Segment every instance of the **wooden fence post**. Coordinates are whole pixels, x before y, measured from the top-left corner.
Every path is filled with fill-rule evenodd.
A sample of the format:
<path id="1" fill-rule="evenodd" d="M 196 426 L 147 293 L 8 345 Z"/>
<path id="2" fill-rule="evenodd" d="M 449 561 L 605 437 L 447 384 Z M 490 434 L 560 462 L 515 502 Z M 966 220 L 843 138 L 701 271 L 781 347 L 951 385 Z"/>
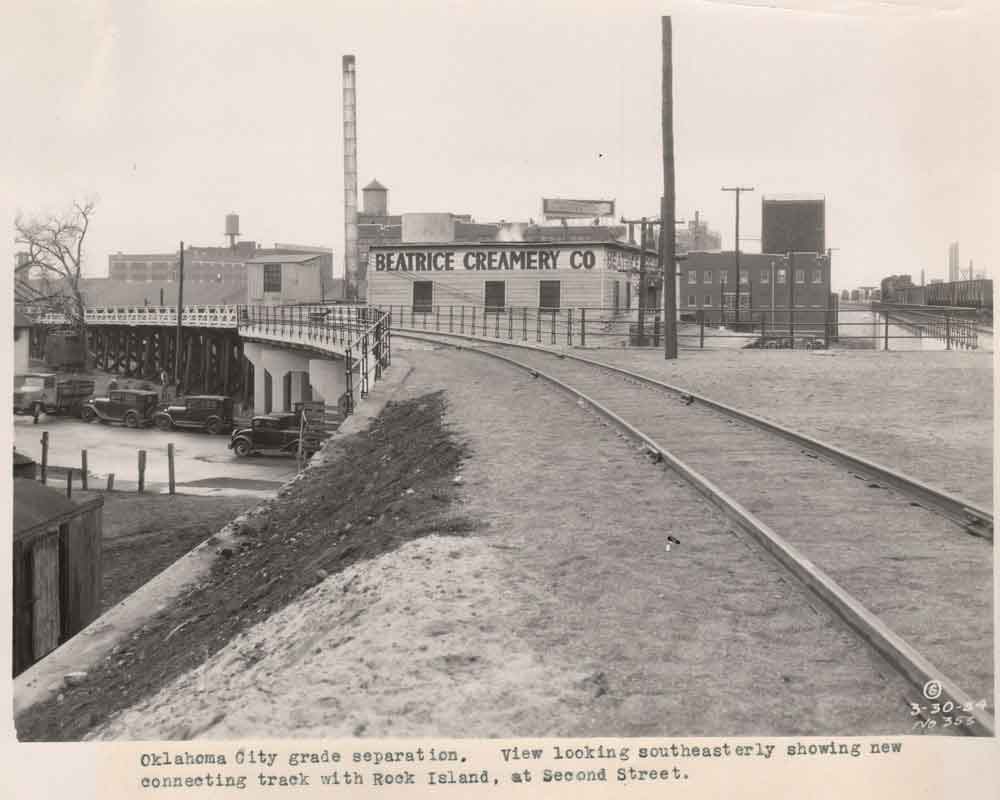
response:
<path id="1" fill-rule="evenodd" d="M 47 479 L 48 451 L 49 445 L 49 436 L 48 431 L 43 431 L 41 441 L 42 449 L 41 472 L 41 483 L 46 485 Z"/>
<path id="2" fill-rule="evenodd" d="M 88 471 L 87 450 L 83 449 L 81 452 L 81 487 L 84 491 L 88 489 Z"/>
<path id="3" fill-rule="evenodd" d="M 145 480 L 146 454 L 146 450 L 138 450 L 138 493 L 143 493 Z"/>
<path id="4" fill-rule="evenodd" d="M 175 494 L 175 477 L 174 454 L 174 447 L 173 443 L 168 443 L 167 447 L 168 467 L 168 478 L 169 494 L 171 495 Z"/>
<path id="5" fill-rule="evenodd" d="M 66 497 L 71 499 L 72 493 L 72 489 L 73 469 L 69 468 L 67 471 L 66 480 Z"/>
<path id="6" fill-rule="evenodd" d="M 107 492 L 113 491 L 114 485 L 115 473 L 109 473 L 107 477 Z"/>

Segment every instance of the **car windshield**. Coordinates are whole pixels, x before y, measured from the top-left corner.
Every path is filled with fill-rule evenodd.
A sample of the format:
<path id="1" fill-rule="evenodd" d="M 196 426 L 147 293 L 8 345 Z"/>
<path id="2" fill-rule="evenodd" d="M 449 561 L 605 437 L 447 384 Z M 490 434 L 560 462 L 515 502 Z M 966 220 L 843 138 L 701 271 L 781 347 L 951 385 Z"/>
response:
<path id="1" fill-rule="evenodd" d="M 25 376 L 15 376 L 14 388 L 44 388 L 44 379 L 36 376 Z"/>

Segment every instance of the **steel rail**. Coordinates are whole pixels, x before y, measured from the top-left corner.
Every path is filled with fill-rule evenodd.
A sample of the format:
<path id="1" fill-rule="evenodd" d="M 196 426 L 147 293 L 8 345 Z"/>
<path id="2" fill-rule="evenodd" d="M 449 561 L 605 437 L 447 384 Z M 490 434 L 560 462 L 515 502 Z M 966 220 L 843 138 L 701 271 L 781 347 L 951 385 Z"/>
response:
<path id="1" fill-rule="evenodd" d="M 432 342 L 494 358 L 545 380 L 581 400 L 626 434 L 643 443 L 650 454 L 680 476 L 739 528 L 748 534 L 877 652 L 925 698 L 932 692 L 936 703 L 950 702 L 974 718 L 976 725 L 958 729 L 962 733 L 974 736 L 995 736 L 995 723 L 992 715 L 979 708 L 968 694 L 880 619 L 854 598 L 851 594 L 769 526 L 711 481 L 676 457 L 666 448 L 602 404 L 564 381 L 508 356 L 479 348 L 467 347 L 436 338 L 441 334 L 416 334 L 397 330 L 396 335 L 403 338 Z M 472 337 L 464 337 L 490 346 L 493 342 Z M 544 351 L 561 358 L 566 355 Z"/>
<path id="2" fill-rule="evenodd" d="M 650 386 L 688 398 L 716 411 L 788 440 L 805 449 L 859 475 L 863 479 L 883 484 L 911 497 L 922 506 L 949 519 L 970 534 L 993 541 L 993 513 L 963 497 L 945 492 L 895 470 L 751 413 L 695 393 L 624 368 L 574 354 L 557 351 L 535 345 L 499 340 L 484 339 L 463 334 L 415 331 L 409 332 L 396 328 L 397 334 L 418 338 L 425 336 L 453 337 L 484 344 L 524 349 L 546 354 L 552 357 L 572 360 L 609 371 Z"/>

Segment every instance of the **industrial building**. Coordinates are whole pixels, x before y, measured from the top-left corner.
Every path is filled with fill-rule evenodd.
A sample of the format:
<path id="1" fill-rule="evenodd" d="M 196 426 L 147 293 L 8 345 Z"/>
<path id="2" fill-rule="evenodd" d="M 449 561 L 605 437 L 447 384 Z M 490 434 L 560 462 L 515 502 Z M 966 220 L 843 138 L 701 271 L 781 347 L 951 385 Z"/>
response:
<path id="1" fill-rule="evenodd" d="M 735 252 L 690 252 L 680 266 L 677 297 L 679 314 L 683 317 L 696 318 L 700 311 L 708 322 L 716 323 L 736 321 L 738 306 L 740 319 L 746 321 L 760 317 L 759 311 L 774 311 L 774 322 L 787 320 L 787 308 L 809 312 L 818 319 L 829 304 L 831 287 L 830 258 L 815 252 L 792 253 L 790 265 L 788 255 L 739 253 L 740 273 L 737 283 Z M 800 319 L 807 319 L 810 314 L 803 314 Z"/>
<path id="2" fill-rule="evenodd" d="M 504 312 L 508 309 L 549 310 L 591 308 L 595 318 L 613 316 L 629 307 L 632 301 L 632 275 L 639 269 L 640 249 L 635 245 L 619 242 L 549 242 L 525 241 L 465 243 L 443 240 L 447 225 L 438 231 L 438 240 L 369 247 L 369 304 L 378 307 L 396 307 L 409 314 L 429 313 L 441 306 L 474 306 L 492 312 Z M 446 223 L 445 219 L 424 219 L 423 235 L 431 236 L 436 223 Z M 657 253 L 647 250 L 647 262 L 654 273 Z"/>
<path id="3" fill-rule="evenodd" d="M 280 305 L 322 301 L 323 297 L 323 286 L 320 254 L 278 254 L 260 256 L 246 262 L 247 301 L 254 304 Z"/>
<path id="4" fill-rule="evenodd" d="M 258 302 L 249 296 L 248 265 L 263 258 L 278 259 L 275 263 L 283 263 L 284 256 L 308 256 L 321 276 L 321 283 L 311 300 L 339 298 L 343 291 L 332 278 L 333 254 L 329 248 L 275 242 L 274 248 L 265 248 L 253 241 L 239 241 L 239 217 L 235 214 L 227 214 L 225 222 L 229 246 L 187 246 L 184 251 L 184 289 L 186 298 L 193 304 L 220 302 L 220 297 L 226 298 L 226 302 Z M 156 284 L 158 289 L 178 282 L 180 259 L 177 251 L 171 253 L 109 254 L 108 276 L 111 283 Z"/>

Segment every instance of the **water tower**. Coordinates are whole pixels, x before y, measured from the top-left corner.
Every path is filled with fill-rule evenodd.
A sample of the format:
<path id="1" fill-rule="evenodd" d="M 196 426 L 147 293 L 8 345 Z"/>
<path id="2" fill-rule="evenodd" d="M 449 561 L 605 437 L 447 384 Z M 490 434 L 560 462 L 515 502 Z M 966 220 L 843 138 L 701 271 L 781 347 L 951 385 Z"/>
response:
<path id="1" fill-rule="evenodd" d="M 240 236 L 239 225 L 239 216 L 235 213 L 226 214 L 225 221 L 225 236 L 229 238 L 231 250 L 235 251 L 237 238 Z"/>

